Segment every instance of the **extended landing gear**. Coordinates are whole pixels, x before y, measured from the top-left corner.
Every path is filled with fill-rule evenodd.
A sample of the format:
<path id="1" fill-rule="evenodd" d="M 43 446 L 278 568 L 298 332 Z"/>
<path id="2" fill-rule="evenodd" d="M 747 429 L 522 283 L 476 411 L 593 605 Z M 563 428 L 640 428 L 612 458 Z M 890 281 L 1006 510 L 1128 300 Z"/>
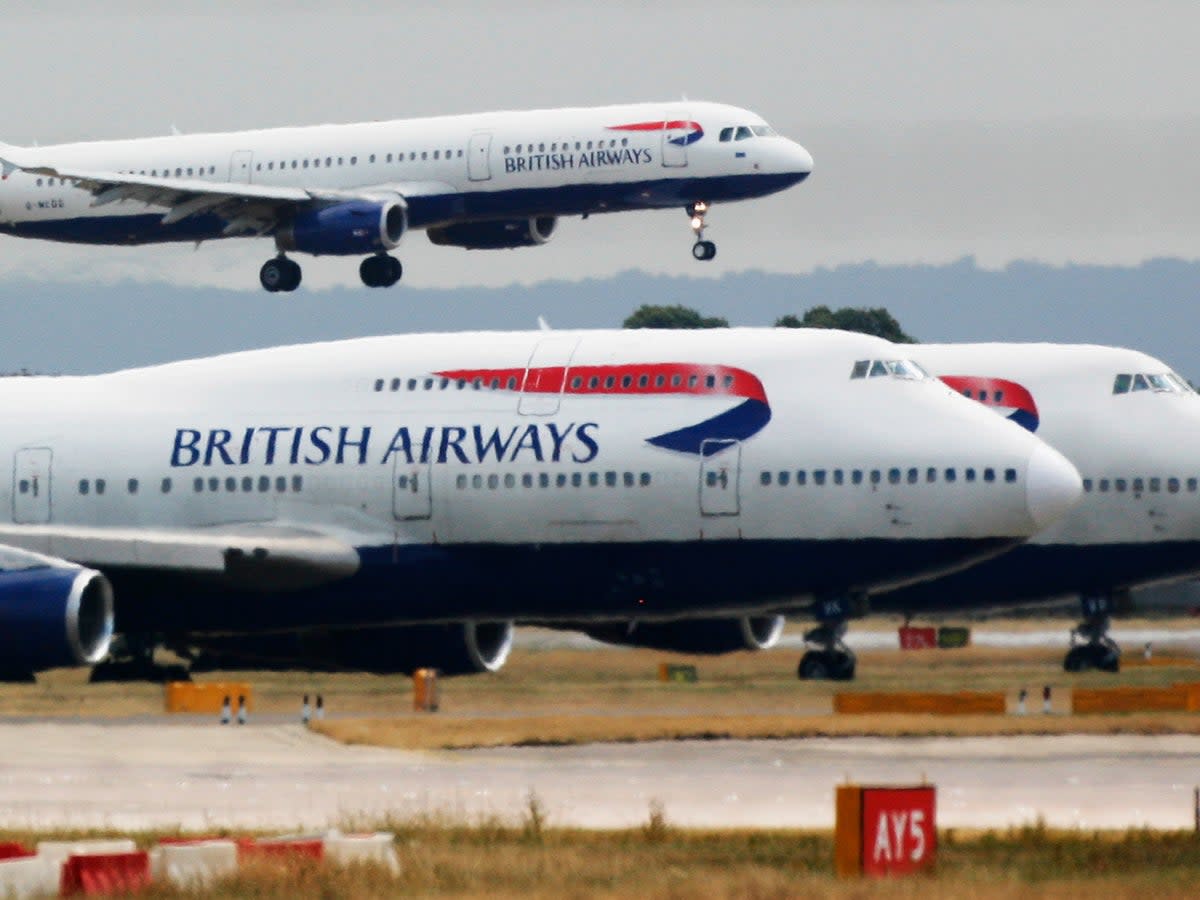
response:
<path id="1" fill-rule="evenodd" d="M 1120 667 L 1120 648 L 1108 633 L 1111 622 L 1110 616 L 1115 604 L 1112 595 L 1086 595 L 1081 598 L 1083 619 L 1071 632 L 1071 646 L 1064 659 L 1064 670 L 1068 672 L 1079 672 L 1093 669 L 1116 673 Z M 1076 644 L 1077 639 L 1084 642 Z"/>
<path id="2" fill-rule="evenodd" d="M 389 287 L 397 283 L 401 278 L 403 271 L 402 265 L 397 258 L 385 254 L 378 254 L 363 260 L 360 266 L 360 276 L 363 283 L 368 287 Z"/>
<path id="3" fill-rule="evenodd" d="M 260 283 L 267 292 L 292 292 L 300 285 L 302 277 L 301 267 L 295 262 L 287 258 L 281 254 L 263 264 L 260 270 Z"/>
<path id="4" fill-rule="evenodd" d="M 804 680 L 824 680 L 845 681 L 854 680 L 856 669 L 856 656 L 843 640 L 847 629 L 847 621 L 854 611 L 854 599 L 849 596 L 817 601 L 815 609 L 819 623 L 817 627 L 805 633 L 804 640 L 811 648 L 801 658 L 797 671 L 797 678 Z"/>
<path id="5" fill-rule="evenodd" d="M 709 206 L 705 201 L 697 201 L 686 208 L 691 221 L 691 226 L 696 238 L 692 251 L 693 257 L 699 261 L 709 261 L 715 258 L 717 249 L 715 243 L 703 239 L 703 233 L 706 227 L 704 218 Z"/>
<path id="6" fill-rule="evenodd" d="M 154 656 L 155 647 L 151 644 L 118 640 L 108 658 L 94 666 L 89 674 L 89 683 L 118 682 L 148 682 L 161 684 L 176 681 L 191 681 L 191 677 L 187 666 L 180 664 L 167 664 L 156 662 Z"/>

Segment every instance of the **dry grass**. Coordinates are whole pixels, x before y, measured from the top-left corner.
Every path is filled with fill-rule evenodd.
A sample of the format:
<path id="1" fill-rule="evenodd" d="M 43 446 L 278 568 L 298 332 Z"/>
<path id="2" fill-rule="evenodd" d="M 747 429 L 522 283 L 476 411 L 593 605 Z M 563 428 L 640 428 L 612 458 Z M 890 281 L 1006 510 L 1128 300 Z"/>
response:
<path id="1" fill-rule="evenodd" d="M 266 863 L 243 868 L 237 875 L 201 890 L 185 891 L 159 884 L 140 896 L 151 898 L 390 898 L 395 896 L 529 898 L 782 898 L 815 896 L 839 898 L 1045 897 L 1072 898 L 1080 896 L 1180 898 L 1195 896 L 1195 881 L 1200 869 L 1200 843 L 1192 833 L 1159 833 L 1136 830 L 1124 833 L 1057 832 L 1038 827 L 966 835 L 942 831 L 937 874 L 886 882 L 841 881 L 832 875 L 833 840 L 828 833 L 787 830 L 681 830 L 660 819 L 655 825 L 653 809 L 645 826 L 613 833 L 529 826 L 529 822 L 484 821 L 471 824 L 422 819 L 375 824 L 396 833 L 400 874 L 374 866 L 337 867 L 301 861 L 283 867 Z M 0 834 L 0 838 L 30 841 L 67 835 Z M 137 835 L 142 846 L 153 843 L 155 835 Z"/>
<path id="2" fill-rule="evenodd" d="M 642 715 L 580 716 L 465 717 L 443 718 L 413 715 L 388 719 L 352 719 L 330 720 L 312 725 L 313 730 L 340 742 L 419 750 L 456 749 L 504 746 L 552 746 L 605 742 L 614 743 L 671 740 L 737 739 L 787 739 L 825 737 L 966 737 L 1015 735 L 1112 734 L 1200 734 L 1200 716 L 1188 713 L 1153 713 L 1129 715 L 1047 716 L 947 716 L 896 714 L 854 716 L 716 715 L 674 715 L 649 713 Z"/>

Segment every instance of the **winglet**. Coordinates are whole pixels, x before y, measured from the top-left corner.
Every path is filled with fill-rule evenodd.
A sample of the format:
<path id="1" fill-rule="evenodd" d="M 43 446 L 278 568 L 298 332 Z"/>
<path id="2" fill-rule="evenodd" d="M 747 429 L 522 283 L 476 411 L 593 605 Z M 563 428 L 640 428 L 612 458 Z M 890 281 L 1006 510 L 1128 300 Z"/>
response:
<path id="1" fill-rule="evenodd" d="M 545 318 L 541 314 L 537 318 L 538 327 L 540 331 L 548 332 L 553 330 Z"/>

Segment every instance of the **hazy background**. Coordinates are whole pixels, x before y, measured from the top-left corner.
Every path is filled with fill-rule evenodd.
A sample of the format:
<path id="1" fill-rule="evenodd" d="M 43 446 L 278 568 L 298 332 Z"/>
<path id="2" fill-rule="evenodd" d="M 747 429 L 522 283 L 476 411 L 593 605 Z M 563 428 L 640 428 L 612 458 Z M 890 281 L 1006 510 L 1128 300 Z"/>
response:
<path id="1" fill-rule="evenodd" d="M 257 287 L 257 268 L 273 251 L 268 239 L 143 248 L 82 248 L 0 238 L 0 370 L 27 365 L 79 371 L 287 339 L 414 328 L 528 327 L 537 311 L 559 324 L 617 324 L 636 303 L 696 299 L 706 310 L 760 325 L 811 300 L 894 306 L 908 330 L 928 339 L 995 337 L 1118 340 L 1157 351 L 1194 376 L 1200 372 L 1193 327 L 1200 220 L 1200 80 L 1197 76 L 1200 5 L 1194 2 L 729 2 L 380 3 L 205 3 L 188 12 L 117 0 L 107 3 L 7 4 L 0 33 L 0 140 L 25 144 L 322 122 L 689 97 L 749 106 L 813 152 L 816 171 L 803 185 L 763 201 L 717 207 L 709 218 L 720 255 L 711 265 L 695 263 L 683 211 L 627 214 L 567 220 L 548 247 L 480 253 L 433 247 L 418 233 L 401 244 L 406 280 L 392 291 L 365 291 L 358 284 L 357 259 L 302 259 L 306 279 L 299 294 L 268 296 Z M 775 283 L 778 310 L 763 308 L 757 272 L 796 278 Z M 630 270 L 696 282 L 632 279 L 587 288 L 576 279 L 607 279 Z M 549 280 L 535 295 L 457 289 L 535 284 Z M 1180 259 L 1168 288 L 1147 259 Z M 1067 264 L 1099 266 L 1088 279 L 1052 277 Z M 913 267 L 945 267 L 942 280 L 913 281 Z M 1027 263 L 1047 263 L 1042 281 L 1018 277 Z M 918 302 L 920 290 L 949 292 Z"/>

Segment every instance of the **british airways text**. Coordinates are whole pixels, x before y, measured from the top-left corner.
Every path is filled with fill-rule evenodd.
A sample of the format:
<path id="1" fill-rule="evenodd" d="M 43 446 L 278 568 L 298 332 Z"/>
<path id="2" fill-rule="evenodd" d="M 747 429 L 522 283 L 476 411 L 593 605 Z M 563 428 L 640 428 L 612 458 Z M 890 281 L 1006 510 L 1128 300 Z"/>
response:
<path id="1" fill-rule="evenodd" d="M 598 455 L 597 422 L 559 424 L 548 422 L 507 427 L 455 426 L 397 427 L 386 439 L 370 426 L 250 426 L 242 428 L 176 429 L 170 460 L 171 467 L 266 465 L 356 465 L 404 463 L 475 464 L 489 462 L 588 463 Z"/>

